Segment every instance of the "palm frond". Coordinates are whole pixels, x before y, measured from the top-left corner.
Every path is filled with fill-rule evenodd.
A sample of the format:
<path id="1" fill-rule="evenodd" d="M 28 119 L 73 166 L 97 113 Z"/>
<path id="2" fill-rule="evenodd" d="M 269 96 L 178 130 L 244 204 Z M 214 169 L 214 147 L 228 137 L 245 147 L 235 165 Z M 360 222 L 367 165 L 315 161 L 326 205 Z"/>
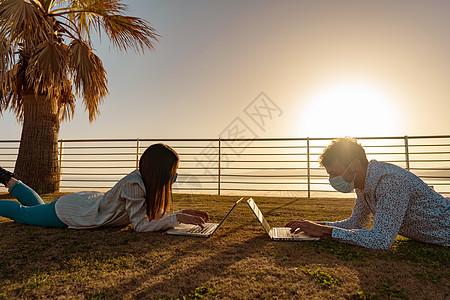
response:
<path id="1" fill-rule="evenodd" d="M 33 5 L 39 10 L 43 13 L 46 13 L 46 9 L 44 8 L 43 3 L 46 4 L 44 3 L 48 0 L 28 0 L 25 2 L 31 3 L 29 4 Z"/>
<path id="2" fill-rule="evenodd" d="M 122 51 L 127 51 L 128 48 L 134 49 L 138 52 L 143 52 L 147 49 L 154 50 L 154 45 L 158 40 L 159 36 L 154 28 L 150 27 L 145 20 L 139 18 L 119 15 L 112 15 L 102 17 L 103 27 L 115 46 Z"/>
<path id="3" fill-rule="evenodd" d="M 73 81 L 75 90 L 77 94 L 82 94 L 85 107 L 89 114 L 89 119 L 91 123 L 99 113 L 99 106 L 102 102 L 104 98 L 108 93 L 107 84 L 106 72 L 99 57 L 94 54 L 91 47 L 84 41 L 76 39 L 72 41 L 69 47 L 70 51 L 69 62 L 69 68 L 73 74 Z"/>
<path id="4" fill-rule="evenodd" d="M 54 12 L 61 12 L 66 11 L 71 12 L 74 18 L 76 14 L 85 13 L 93 17 L 102 17 L 106 15 L 110 15 L 117 14 L 123 15 L 126 11 L 128 6 L 120 1 L 122 0 L 72 0 L 70 5 L 66 10 L 64 9 L 55 10 Z"/>
<path id="5" fill-rule="evenodd" d="M 7 70 L 10 63 L 14 58 L 12 49 L 10 45 L 7 41 L 5 37 L 0 36 L 0 74 L 5 72 Z"/>
<path id="6" fill-rule="evenodd" d="M 22 112 L 20 107 L 16 107 L 14 104 L 20 103 L 17 99 L 21 97 L 21 92 L 18 86 L 20 83 L 20 79 L 18 76 L 19 70 L 19 66 L 16 64 L 10 69 L 4 72 L 2 76 L 2 81 L 0 85 L 0 112 L 5 110 L 10 109 L 15 112 L 18 118 L 19 118 Z"/>
<path id="7" fill-rule="evenodd" d="M 0 35 L 8 38 L 10 44 L 16 43 L 16 45 L 20 42 L 29 44 L 30 47 L 34 47 L 43 40 L 45 40 L 52 32 L 52 27 L 39 9 L 35 6 L 24 0 L 5 0 L 0 2 Z"/>
<path id="8" fill-rule="evenodd" d="M 62 84 L 67 75 L 67 70 L 68 50 L 66 45 L 51 41 L 44 41 L 38 46 L 34 55 L 30 58 L 26 72 L 27 84 L 34 89 L 35 94 L 48 93 L 47 97 L 57 97 L 60 93 Z"/>
<path id="9" fill-rule="evenodd" d="M 103 28 L 115 47 L 122 51 L 126 51 L 131 48 L 137 52 L 143 52 L 148 49 L 154 50 L 154 45 L 160 36 L 144 19 L 134 17 L 126 16 L 127 5 L 123 4 L 120 0 L 73 0 L 70 8 L 57 10 L 53 12 L 56 15 L 69 14 L 71 20 L 77 24 L 78 29 L 87 40 L 90 41 L 90 33 L 91 29 L 95 29 L 100 35 Z"/>
<path id="10" fill-rule="evenodd" d="M 70 121 L 72 118 L 75 112 L 75 100 L 76 100 L 72 90 L 72 81 L 66 78 L 66 80 L 64 80 L 61 92 L 60 97 L 58 101 L 59 116 L 61 121 Z"/>
<path id="11" fill-rule="evenodd" d="M 95 55 L 91 46 L 90 32 L 95 29 L 99 35 L 104 31 L 114 46 L 123 51 L 131 49 L 142 52 L 148 49 L 152 50 L 159 37 L 156 31 L 145 20 L 125 15 L 127 7 L 121 0 L 0 0 L 0 115 L 6 108 L 14 111 L 20 121 L 23 117 L 23 95 L 34 92 L 37 96 L 45 94 L 48 98 L 57 98 L 59 105 L 60 120 L 70 120 L 74 113 L 76 96 L 80 96 L 92 122 L 99 115 L 99 107 L 108 93 L 106 72 L 99 57 Z M 70 41 L 68 47 L 64 42 L 66 38 Z"/>
<path id="12" fill-rule="evenodd" d="M 7 82 L 7 73 L 5 72 L 1 72 L 0 75 L 0 115 L 2 115 L 2 112 L 8 108 L 8 100 L 7 102 L 9 92 Z"/>
<path id="13" fill-rule="evenodd" d="M 5 88 L 0 93 L 2 93 L 0 100 L 0 110 L 2 106 L 4 110 L 9 109 L 14 113 L 20 122 L 23 118 L 23 110 L 22 91 L 20 87 L 21 83 L 20 69 L 18 63 L 16 65 L 7 72 L 6 71 L 6 76 L 3 87 Z"/>
<path id="14" fill-rule="evenodd" d="M 7 43 L 6 38 L 5 38 L 0 35 L 0 99 L 2 98 L 4 93 L 3 90 L 6 88 L 5 85 L 7 78 L 7 71 L 10 69 L 11 65 L 14 61 L 14 54 L 12 49 L 9 43 Z"/>
<path id="15" fill-rule="evenodd" d="M 70 5 L 68 7 L 57 9 L 52 11 L 52 15 L 62 15 L 67 14 L 73 22 L 77 24 L 77 28 L 84 38 L 85 37 L 90 43 L 90 33 L 91 29 L 95 29 L 100 35 L 101 29 L 101 18 L 106 15 L 115 14 L 119 14 L 125 11 L 127 6 L 121 3 L 120 0 L 72 0 Z"/>
<path id="16" fill-rule="evenodd" d="M 45 12 L 48 13 L 55 4 L 55 0 L 35 0 L 35 2 L 39 2 L 40 5 Z"/>

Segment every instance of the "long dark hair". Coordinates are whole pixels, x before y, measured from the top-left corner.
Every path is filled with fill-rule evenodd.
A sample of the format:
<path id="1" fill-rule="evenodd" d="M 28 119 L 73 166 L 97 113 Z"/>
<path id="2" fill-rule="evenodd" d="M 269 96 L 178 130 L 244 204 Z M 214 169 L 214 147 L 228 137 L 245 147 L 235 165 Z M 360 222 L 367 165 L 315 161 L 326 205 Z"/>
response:
<path id="1" fill-rule="evenodd" d="M 178 154 L 170 146 L 160 143 L 149 146 L 142 155 L 139 162 L 139 168 L 146 190 L 145 198 L 146 208 L 146 214 L 149 220 L 158 219 L 162 216 L 161 212 L 168 212 L 170 208 L 170 204 L 173 202 L 172 185 L 176 172 L 178 166 L 179 158 Z"/>

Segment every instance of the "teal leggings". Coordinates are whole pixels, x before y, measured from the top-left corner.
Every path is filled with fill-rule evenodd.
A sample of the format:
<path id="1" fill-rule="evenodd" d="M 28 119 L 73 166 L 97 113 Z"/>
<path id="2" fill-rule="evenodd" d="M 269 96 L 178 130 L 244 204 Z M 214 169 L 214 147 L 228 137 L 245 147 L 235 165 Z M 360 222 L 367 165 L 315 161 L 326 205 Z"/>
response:
<path id="1" fill-rule="evenodd" d="M 57 227 L 64 228 L 69 227 L 61 221 L 56 214 L 55 207 L 57 200 L 50 203 L 46 204 L 35 191 L 20 181 L 17 181 L 8 191 L 22 204 L 12 201 L 0 200 L 0 216 L 2 216 L 13 220 L 16 222 L 24 224 L 41 226 L 46 227 Z"/>

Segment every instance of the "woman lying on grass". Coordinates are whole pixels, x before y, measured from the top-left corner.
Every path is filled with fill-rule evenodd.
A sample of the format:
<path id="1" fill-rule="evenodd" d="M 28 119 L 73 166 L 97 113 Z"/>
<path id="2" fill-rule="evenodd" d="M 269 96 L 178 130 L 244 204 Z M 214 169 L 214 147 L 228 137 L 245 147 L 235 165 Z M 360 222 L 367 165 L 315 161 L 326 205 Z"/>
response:
<path id="1" fill-rule="evenodd" d="M 6 186 L 8 190 L 21 204 L 14 201 L 0 201 L 0 216 L 9 218 L 19 223 L 39 226 L 84 229 L 106 226 L 125 226 L 131 223 L 135 231 L 140 232 L 166 230 L 174 227 L 181 223 L 193 224 L 202 226 L 210 218 L 206 212 L 195 210 L 185 210 L 168 213 L 171 203 L 173 203 L 172 186 L 176 179 L 179 160 L 178 154 L 170 147 L 164 144 L 156 144 L 147 148 L 141 157 L 138 170 L 135 170 L 116 183 L 112 189 L 105 193 L 87 191 L 69 194 L 63 196 L 51 203 L 45 204 L 36 192 L 20 181 L 14 178 L 14 174 L 0 167 L 0 182 Z"/>

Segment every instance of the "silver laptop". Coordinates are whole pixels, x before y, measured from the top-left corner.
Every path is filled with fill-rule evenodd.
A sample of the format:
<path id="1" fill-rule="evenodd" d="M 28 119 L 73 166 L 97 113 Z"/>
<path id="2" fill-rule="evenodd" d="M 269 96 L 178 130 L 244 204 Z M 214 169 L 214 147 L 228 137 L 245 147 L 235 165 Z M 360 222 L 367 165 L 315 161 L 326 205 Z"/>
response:
<path id="1" fill-rule="evenodd" d="M 297 241 L 302 241 L 319 240 L 321 237 L 314 237 L 306 234 L 302 232 L 294 234 L 290 232 L 290 227 L 279 227 L 271 228 L 269 224 L 263 215 L 261 211 L 252 198 L 248 198 L 247 203 L 251 209 L 254 213 L 258 220 L 262 225 L 264 229 L 269 236 L 273 240 Z"/>
<path id="2" fill-rule="evenodd" d="M 191 236 L 208 238 L 213 235 L 222 224 L 229 215 L 241 200 L 244 198 L 242 197 L 234 203 L 233 207 L 231 208 L 222 220 L 218 223 L 205 223 L 203 229 L 200 225 L 186 224 L 181 224 L 178 226 L 171 229 L 166 232 L 167 234 L 176 235 Z"/>

